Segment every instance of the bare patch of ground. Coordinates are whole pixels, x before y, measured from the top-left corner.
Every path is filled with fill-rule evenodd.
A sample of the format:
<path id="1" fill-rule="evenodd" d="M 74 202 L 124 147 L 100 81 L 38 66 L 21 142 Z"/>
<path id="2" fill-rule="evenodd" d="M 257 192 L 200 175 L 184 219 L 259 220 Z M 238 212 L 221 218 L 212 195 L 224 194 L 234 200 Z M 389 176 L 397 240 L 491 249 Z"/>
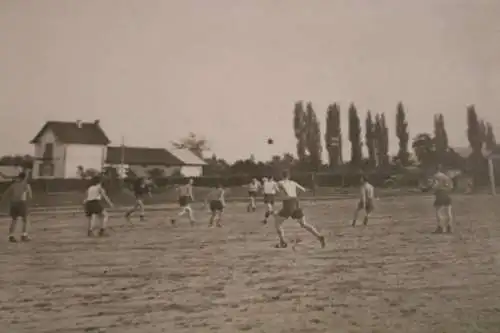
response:
<path id="1" fill-rule="evenodd" d="M 303 202 L 307 215 L 328 237 L 328 247 L 322 250 L 315 240 L 291 220 L 285 225 L 288 239 L 301 241 L 295 249 L 274 249 L 275 236 L 272 224 L 261 226 L 262 211 L 246 213 L 244 204 L 230 204 L 225 215 L 225 228 L 207 229 L 206 212 L 198 211 L 201 223 L 193 228 L 181 220 L 176 228 L 169 225 L 167 212 L 152 212 L 147 221 L 129 224 L 120 217 L 111 220 L 111 238 L 87 239 L 84 219 L 64 216 L 54 219 L 38 220 L 32 227 L 33 242 L 24 244 L 0 243 L 0 331 L 20 333 L 40 333 L 105 332 L 109 333 L 164 332 L 186 333 L 199 332 L 264 332 L 269 333 L 358 332 L 383 333 L 400 332 L 445 333 L 500 332 L 500 200 L 487 196 L 463 196 L 455 198 L 456 229 L 453 235 L 431 235 L 435 225 L 431 198 L 380 199 L 373 219 L 367 227 L 350 228 L 350 219 L 355 202 L 351 200 L 330 202 Z M 6 231 L 8 220 L 1 220 Z"/>

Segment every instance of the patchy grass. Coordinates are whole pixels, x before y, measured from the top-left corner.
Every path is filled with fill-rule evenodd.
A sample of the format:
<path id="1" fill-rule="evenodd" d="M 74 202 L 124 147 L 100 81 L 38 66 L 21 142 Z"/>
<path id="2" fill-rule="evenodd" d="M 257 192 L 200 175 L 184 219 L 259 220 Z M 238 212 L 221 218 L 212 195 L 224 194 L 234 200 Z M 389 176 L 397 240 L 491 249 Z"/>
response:
<path id="1" fill-rule="evenodd" d="M 111 238 L 87 239 L 84 219 L 63 217 L 39 221 L 33 224 L 33 242 L 24 244 L 0 243 L 0 323 L 8 333 L 104 332 L 108 333 L 163 332 L 189 333 L 196 332 L 264 332 L 268 333 L 303 332 L 375 332 L 386 333 L 399 332 L 443 333 L 500 332 L 500 208 L 497 199 L 486 196 L 455 197 L 457 224 L 454 235 L 432 235 L 434 221 L 430 198 L 412 197 L 379 200 L 375 215 L 368 227 L 349 227 L 354 200 L 305 202 L 304 207 L 310 221 L 318 226 L 329 237 L 327 248 L 321 249 L 315 240 L 291 220 L 285 225 L 288 239 L 301 241 L 295 249 L 273 249 L 276 240 L 272 224 L 261 226 L 262 211 L 247 214 L 243 204 L 230 204 L 224 218 L 225 228 L 207 229 L 205 212 L 197 212 L 203 222 L 192 228 L 186 221 L 173 228 L 168 222 L 168 212 L 152 212 L 147 221 L 128 224 L 119 217 L 111 220 Z"/>

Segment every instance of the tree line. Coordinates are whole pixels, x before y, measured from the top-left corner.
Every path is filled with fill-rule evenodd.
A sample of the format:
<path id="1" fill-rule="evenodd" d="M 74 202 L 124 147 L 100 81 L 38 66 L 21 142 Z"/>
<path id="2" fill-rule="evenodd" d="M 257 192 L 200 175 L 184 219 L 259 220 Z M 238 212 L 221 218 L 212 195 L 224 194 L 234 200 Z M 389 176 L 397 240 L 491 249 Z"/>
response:
<path id="1" fill-rule="evenodd" d="M 398 150 L 394 157 L 389 155 L 389 133 L 388 122 L 384 113 L 373 113 L 369 109 L 363 122 L 354 103 L 350 104 L 347 111 L 348 122 L 347 139 L 350 146 L 350 155 L 346 159 L 343 155 L 344 142 L 341 124 L 342 113 L 338 104 L 334 103 L 327 107 L 325 118 L 325 128 L 323 136 L 318 117 L 311 102 L 297 101 L 293 109 L 293 131 L 296 141 L 296 157 L 290 153 L 279 156 L 273 156 L 268 162 L 257 161 L 251 154 L 249 158 L 230 163 L 214 154 L 206 159 L 205 155 L 210 149 L 209 141 L 194 133 L 190 133 L 186 137 L 171 143 L 177 148 L 189 150 L 206 162 L 205 174 L 212 175 L 244 174 L 257 176 L 268 175 L 284 169 L 307 172 L 330 171 L 385 170 L 416 165 L 425 170 L 439 164 L 452 168 L 467 170 L 476 175 L 485 175 L 485 150 L 492 150 L 497 145 L 492 125 L 478 116 L 474 104 L 466 108 L 467 125 L 466 133 L 472 153 L 465 159 L 458 155 L 449 145 L 444 116 L 440 113 L 434 116 L 434 132 L 417 133 L 413 138 L 410 146 L 410 131 L 405 107 L 401 101 L 396 105 L 395 126 L 395 135 L 398 141 Z M 0 164 L 24 166 L 30 168 L 34 162 L 30 155 L 1 156 Z M 327 164 L 322 163 L 323 149 L 327 152 Z M 367 155 L 363 155 L 363 147 L 366 147 Z M 161 177 L 156 171 L 154 177 Z M 361 132 L 364 124 L 364 136 Z"/>
<path id="2" fill-rule="evenodd" d="M 381 113 L 373 114 L 369 109 L 364 122 L 365 134 L 363 139 L 361 121 L 357 109 L 354 103 L 349 104 L 347 115 L 348 119 L 348 132 L 347 136 L 350 146 L 350 159 L 344 163 L 343 152 L 343 141 L 341 127 L 341 113 L 339 105 L 335 103 L 328 106 L 326 113 L 326 125 L 324 139 L 324 144 L 328 157 L 328 167 L 333 168 L 346 164 L 353 169 L 367 169 L 382 168 L 396 164 L 404 167 L 417 164 L 423 167 L 428 167 L 440 164 L 450 167 L 461 168 L 459 155 L 450 147 L 443 114 L 435 114 L 434 119 L 434 133 L 419 133 L 413 138 L 411 147 L 414 151 L 414 156 L 410 152 L 410 133 L 404 105 L 400 102 L 396 105 L 395 128 L 395 133 L 398 140 L 398 153 L 393 157 L 389 157 L 389 131 L 385 114 Z M 307 165 L 310 170 L 318 170 L 322 164 L 322 153 L 323 149 L 319 123 L 311 102 L 306 103 L 305 109 L 303 101 L 295 102 L 293 124 L 296 141 L 297 156 L 300 163 Z M 466 109 L 467 119 L 467 135 L 472 152 L 470 159 L 480 161 L 484 160 L 484 149 L 491 150 L 497 145 L 491 123 L 486 122 L 478 117 L 475 107 L 471 105 Z M 363 144 L 366 148 L 367 158 L 363 157 Z"/>

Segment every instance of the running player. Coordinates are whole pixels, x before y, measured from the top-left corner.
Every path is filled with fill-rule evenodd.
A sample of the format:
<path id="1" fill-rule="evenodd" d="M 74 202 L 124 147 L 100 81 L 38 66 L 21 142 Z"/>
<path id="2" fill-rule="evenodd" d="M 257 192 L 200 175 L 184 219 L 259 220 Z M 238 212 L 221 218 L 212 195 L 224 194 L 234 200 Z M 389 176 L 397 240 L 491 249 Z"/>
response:
<path id="1" fill-rule="evenodd" d="M 248 206 L 247 209 L 248 212 L 252 212 L 256 211 L 256 200 L 257 194 L 261 186 L 260 182 L 255 178 L 254 177 L 248 186 L 248 192 L 250 201 Z"/>
<path id="2" fill-rule="evenodd" d="M 274 214 L 274 210 L 275 196 L 276 194 L 279 190 L 278 184 L 276 183 L 272 177 L 270 178 L 263 178 L 263 183 L 262 188 L 264 195 L 264 202 L 266 206 L 266 210 L 265 217 L 263 221 L 264 224 L 267 224 L 268 220 L 269 217 Z"/>
<path id="3" fill-rule="evenodd" d="M 187 184 L 177 187 L 178 194 L 178 198 L 179 206 L 181 207 L 181 211 L 179 212 L 178 217 L 184 216 L 187 212 L 191 226 L 195 223 L 193 211 L 190 205 L 190 203 L 194 201 L 193 190 L 193 179 L 189 179 Z M 172 225 L 176 223 L 176 219 L 172 217 L 171 221 Z"/>
<path id="4" fill-rule="evenodd" d="M 287 244 L 284 237 L 284 231 L 282 225 L 286 219 L 291 218 L 298 221 L 301 227 L 305 229 L 317 238 L 324 249 L 325 245 L 325 237 L 318 232 L 315 227 L 307 223 L 305 215 L 299 205 L 297 194 L 297 190 L 306 191 L 306 189 L 294 181 L 290 180 L 290 176 L 288 172 L 285 172 L 283 178 L 278 184 L 285 196 L 283 202 L 282 209 L 275 218 L 275 224 L 279 239 L 279 244 L 276 245 L 277 248 L 286 248 Z"/>
<path id="5" fill-rule="evenodd" d="M 91 183 L 86 192 L 86 197 L 84 201 L 85 214 L 88 220 L 88 236 L 90 237 L 94 236 L 94 219 L 97 217 L 100 221 L 100 225 L 99 236 L 106 236 L 106 230 L 108 215 L 102 204 L 101 200 L 104 199 L 111 208 L 113 207 L 113 204 L 107 195 L 106 192 L 102 186 L 102 179 L 99 175 L 92 178 Z"/>
<path id="6" fill-rule="evenodd" d="M 139 210 L 140 221 L 144 221 L 145 217 L 144 206 L 144 198 L 147 194 L 151 197 L 150 189 L 146 180 L 142 177 L 138 177 L 133 184 L 133 194 L 135 198 L 135 204 L 130 210 L 126 212 L 125 217 L 130 220 L 131 215 L 138 210 Z"/>
<path id="7" fill-rule="evenodd" d="M 222 224 L 220 223 L 222 215 L 225 205 L 225 191 L 221 184 L 217 184 L 217 188 L 209 192 L 205 200 L 205 207 L 209 202 L 209 206 L 211 213 L 211 215 L 209 223 L 209 227 L 212 227 L 215 222 L 217 227 L 222 227 Z"/>
<path id="8" fill-rule="evenodd" d="M 12 219 L 9 229 L 9 234 L 8 238 L 10 242 L 18 242 L 14 234 L 16 231 L 17 222 L 18 218 L 21 218 L 23 222 L 21 241 L 26 242 L 31 240 L 28 234 L 28 229 L 29 225 L 27 200 L 32 199 L 32 190 L 30 184 L 28 183 L 29 171 L 19 173 L 19 174 L 11 185 L 7 189 L 2 197 L 2 201 L 8 199 L 10 202 L 10 215 Z"/>
<path id="9" fill-rule="evenodd" d="M 434 205 L 436 217 L 437 225 L 436 229 L 433 233 L 443 233 L 444 230 L 448 233 L 452 233 L 452 224 L 453 220 L 452 215 L 452 201 L 450 195 L 450 193 L 453 188 L 453 184 L 452 179 L 442 172 L 441 166 L 437 166 L 437 171 L 434 175 L 432 179 L 432 187 L 434 191 L 435 196 L 435 200 Z M 444 222 L 445 229 L 443 230 L 443 222 Z M 443 213 L 443 217 L 441 213 Z"/>
<path id="10" fill-rule="evenodd" d="M 354 215 L 352 226 L 355 227 L 357 221 L 358 215 L 360 211 L 364 210 L 365 214 L 363 223 L 365 226 L 367 225 L 370 213 L 373 211 L 374 207 L 373 200 L 374 202 L 374 188 L 368 181 L 367 177 L 363 176 L 361 177 L 360 200 L 356 209 Z"/>

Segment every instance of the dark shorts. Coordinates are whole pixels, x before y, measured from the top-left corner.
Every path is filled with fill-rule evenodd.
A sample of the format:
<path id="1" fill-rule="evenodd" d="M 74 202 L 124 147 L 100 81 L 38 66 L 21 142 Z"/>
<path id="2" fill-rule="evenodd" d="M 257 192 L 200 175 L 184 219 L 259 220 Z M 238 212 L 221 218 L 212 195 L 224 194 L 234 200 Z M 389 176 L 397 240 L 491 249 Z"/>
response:
<path id="1" fill-rule="evenodd" d="M 25 218 L 27 215 L 27 207 L 26 202 L 22 201 L 11 202 L 10 207 L 10 216 L 14 219 L 20 218 L 18 217 Z"/>
<path id="2" fill-rule="evenodd" d="M 452 201 L 450 196 L 447 191 L 439 190 L 435 192 L 435 196 L 434 207 L 443 207 L 450 206 L 452 203 Z"/>
<path id="3" fill-rule="evenodd" d="M 183 208 L 189 205 L 190 201 L 190 197 L 188 196 L 181 196 L 180 198 L 179 196 L 178 202 L 181 208 Z"/>
<path id="4" fill-rule="evenodd" d="M 291 218 L 296 220 L 301 218 L 305 216 L 303 212 L 299 205 L 299 202 L 297 198 L 291 198 L 283 201 L 283 203 L 282 208 L 278 214 L 280 217 L 287 218 Z"/>
<path id="5" fill-rule="evenodd" d="M 137 201 L 140 200 L 142 201 L 145 195 L 143 194 L 145 193 L 135 193 L 135 198 Z"/>
<path id="6" fill-rule="evenodd" d="M 219 200 L 213 200 L 211 201 L 210 202 L 210 210 L 213 212 L 222 212 L 224 208 L 224 207 L 221 201 Z"/>
<path id="7" fill-rule="evenodd" d="M 273 194 L 264 194 L 264 202 L 265 204 L 269 204 L 273 205 L 275 202 L 275 195 Z"/>
<path id="8" fill-rule="evenodd" d="M 248 193 L 250 198 L 256 198 L 257 196 L 257 192 L 255 191 L 249 191 Z"/>
<path id="9" fill-rule="evenodd" d="M 90 200 L 85 203 L 85 214 L 87 217 L 91 217 L 93 215 L 101 215 L 104 211 L 104 209 L 102 205 L 100 200 Z"/>
<path id="10" fill-rule="evenodd" d="M 374 210 L 374 206 L 373 201 L 372 199 L 368 199 L 364 205 L 362 201 L 359 201 L 358 205 L 358 209 L 363 210 L 364 210 L 368 213 L 372 212 Z"/>

